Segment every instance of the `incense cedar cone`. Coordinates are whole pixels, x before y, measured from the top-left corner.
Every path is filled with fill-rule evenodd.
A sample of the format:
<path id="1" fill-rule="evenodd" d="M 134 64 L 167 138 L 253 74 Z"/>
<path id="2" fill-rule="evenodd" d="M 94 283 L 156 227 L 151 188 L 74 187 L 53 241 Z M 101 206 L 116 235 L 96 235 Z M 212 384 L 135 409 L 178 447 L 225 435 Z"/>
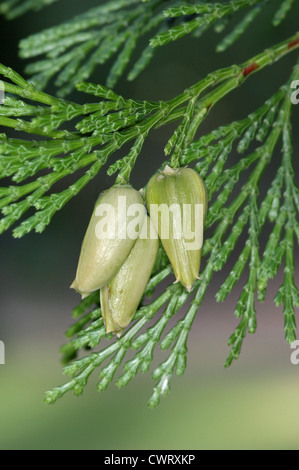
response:
<path id="1" fill-rule="evenodd" d="M 146 191 L 146 201 L 148 210 L 174 271 L 177 280 L 189 291 L 198 277 L 200 268 L 204 225 L 207 208 L 207 192 L 204 182 L 197 172 L 189 168 L 173 169 L 166 165 L 164 170 L 154 175 L 148 183 Z"/>
<path id="2" fill-rule="evenodd" d="M 102 193 L 96 203 L 82 246 L 75 280 L 71 287 L 78 291 L 83 298 L 107 284 L 115 275 L 128 257 L 138 237 L 146 215 L 146 210 L 140 193 L 128 185 L 122 185 L 120 186 L 115 186 Z"/>
<path id="3" fill-rule="evenodd" d="M 159 245 L 158 235 L 149 217 L 146 217 L 141 233 L 129 255 L 114 278 L 105 286 L 101 288 L 100 295 L 102 314 L 107 333 L 113 332 L 120 336 L 123 329 L 129 325 L 136 311 L 141 300 L 152 271 L 157 256 Z"/>

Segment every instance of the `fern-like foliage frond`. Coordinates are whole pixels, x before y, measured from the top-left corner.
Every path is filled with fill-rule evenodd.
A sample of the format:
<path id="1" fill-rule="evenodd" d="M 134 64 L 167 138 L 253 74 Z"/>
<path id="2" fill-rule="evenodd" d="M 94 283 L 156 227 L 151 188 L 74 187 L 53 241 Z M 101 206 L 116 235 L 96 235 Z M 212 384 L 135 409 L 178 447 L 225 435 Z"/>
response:
<path id="1" fill-rule="evenodd" d="M 99 292 L 95 292 L 80 302 L 73 312 L 75 323 L 67 330 L 68 343 L 62 347 L 64 371 L 71 378 L 68 382 L 47 392 L 46 402 L 53 403 L 71 389 L 77 396 L 82 393 L 90 376 L 97 370 L 99 374 L 98 391 L 104 391 L 114 379 L 118 387 L 124 387 L 140 372 L 149 372 L 157 347 L 165 351 L 165 360 L 151 372 L 155 385 L 149 404 L 152 408 L 169 392 L 172 376 L 185 374 L 188 338 L 192 325 L 215 273 L 221 270 L 227 274 L 216 295 L 216 300 L 222 303 L 236 287 L 241 292 L 234 312 L 238 323 L 228 342 L 230 349 L 225 365 L 229 366 L 239 356 L 245 336 L 256 332 L 257 320 L 256 301 L 264 301 L 269 282 L 283 267 L 284 277 L 273 302 L 282 307 L 286 342 L 292 343 L 296 337 L 295 309 L 299 306 L 299 292 L 295 282 L 295 244 L 299 242 L 299 190 L 295 182 L 292 122 L 292 83 L 299 83 L 299 63 L 294 66 L 289 78 L 266 102 L 243 119 L 222 126 L 198 138 L 198 129 L 217 104 L 251 77 L 299 48 L 299 33 L 238 65 L 216 70 L 168 101 L 133 100 L 125 98 L 111 89 L 128 65 L 140 36 L 158 31 L 129 73 L 130 80 L 136 77 L 150 61 L 156 46 L 164 45 L 190 33 L 199 36 L 212 25 L 220 32 L 229 24 L 229 19 L 244 9 L 244 17 L 218 45 L 218 51 L 224 50 L 238 39 L 267 4 L 266 0 L 232 0 L 214 2 L 146 0 L 110 0 L 65 23 L 24 40 L 21 45 L 22 55 L 27 58 L 45 54 L 46 58 L 29 66 L 28 71 L 34 75 L 34 83 L 28 81 L 11 69 L 0 64 L 0 125 L 8 130 L 0 135 L 0 211 L 0 234 L 12 227 L 15 238 L 34 231 L 42 233 L 54 216 L 104 168 L 110 176 L 115 175 L 116 184 L 129 184 L 131 174 L 150 133 L 171 123 L 176 123 L 176 128 L 164 147 L 165 156 L 158 165 L 161 169 L 168 164 L 175 168 L 192 165 L 205 181 L 210 202 L 206 222 L 206 238 L 202 252 L 204 266 L 190 293 L 178 283 L 173 284 L 173 272 L 162 245 L 142 302 L 131 324 L 119 339 L 107 333 L 102 319 Z M 56 0 L 6 0 L 0 4 L 0 12 L 11 18 L 54 2 Z M 74 89 L 93 96 L 94 102 L 80 104 L 52 96 L 40 90 L 54 77 L 62 96 Z M 96 66 L 105 62 L 115 54 L 117 58 L 110 71 L 106 86 L 87 82 Z M 297 4 L 292 0 L 283 0 L 273 19 L 273 24 L 278 25 Z M 55 185 L 71 175 L 74 183 L 57 193 Z M 240 250 L 232 268 L 228 269 L 232 256 Z M 29 137 L 17 138 L 20 131 Z M 241 277 L 248 273 L 243 287 Z"/>
<path id="2" fill-rule="evenodd" d="M 0 2 L 0 14 L 5 14 L 6 18 L 10 20 L 20 16 L 32 10 L 37 11 L 59 0 L 5 0 Z"/>
<path id="3" fill-rule="evenodd" d="M 26 71 L 39 88 L 44 88 L 53 78 L 58 90 L 59 96 L 65 96 L 73 90 L 78 82 L 87 81 L 97 67 L 105 63 L 114 56 L 114 62 L 110 69 L 106 82 L 107 87 L 112 88 L 127 69 L 127 78 L 132 81 L 144 70 L 151 60 L 158 46 L 163 46 L 190 33 L 198 37 L 213 25 L 216 31 L 221 32 L 234 16 L 245 9 L 245 15 L 231 31 L 223 37 L 217 47 L 217 51 L 223 51 L 233 44 L 254 21 L 256 17 L 267 5 L 267 0 L 233 0 L 222 2 L 174 1 L 152 0 L 146 3 L 139 0 L 110 0 L 77 16 L 66 22 L 31 36 L 20 42 L 20 55 L 24 58 L 36 58 L 35 62 L 28 65 Z M 288 0 L 283 2 L 276 14 L 273 23 L 278 26 L 293 6 L 293 1 Z M 138 43 L 142 37 L 147 37 L 146 41 L 150 40 L 135 63 L 131 63 L 132 56 Z M 32 4 L 28 1 L 20 4 L 24 7 Z M 45 2 L 38 0 L 38 5 Z M 40 61 L 38 56 L 44 56 Z"/>
<path id="4" fill-rule="evenodd" d="M 92 295 L 80 303 L 72 314 L 78 320 L 67 332 L 67 337 L 73 337 L 62 349 L 65 365 L 64 373 L 71 376 L 71 380 L 61 387 L 57 387 L 47 393 L 46 401 L 51 404 L 71 389 L 77 395 L 82 393 L 89 377 L 95 370 L 99 370 L 98 391 L 104 391 L 112 381 L 124 360 L 123 371 L 116 379 L 116 386 L 124 388 L 139 372 L 147 372 L 150 368 L 155 348 L 159 346 L 163 351 L 169 351 L 166 359 L 151 373 L 156 384 L 148 406 L 155 407 L 161 398 L 169 392 L 171 376 L 183 374 L 186 368 L 187 340 L 192 324 L 215 272 L 225 267 L 246 228 L 248 232 L 248 238 L 234 267 L 217 293 L 217 301 L 223 301 L 239 280 L 247 265 L 249 270 L 248 279 L 243 288 L 234 314 L 241 320 L 228 342 L 231 347 L 226 366 L 238 357 L 246 332 L 254 333 L 256 329 L 255 293 L 263 301 L 269 279 L 274 277 L 285 258 L 285 279 L 275 299 L 277 305 L 284 304 L 286 338 L 290 343 L 295 337 L 295 315 L 294 308 L 299 306 L 299 293 L 294 281 L 294 239 L 298 241 L 299 219 L 298 190 L 294 182 L 290 125 L 291 110 L 290 87 L 288 82 L 260 108 L 241 121 L 237 121 L 216 130 L 188 146 L 184 152 L 181 161 L 184 165 L 197 162 L 195 168 L 205 179 L 211 203 L 207 220 L 207 232 L 212 234 L 205 242 L 203 251 L 205 266 L 191 293 L 186 292 L 180 284 L 172 284 L 172 271 L 162 250 L 145 294 L 152 296 L 158 285 L 168 279 L 170 284 L 162 294 L 152 299 L 148 305 L 140 307 L 135 316 L 135 322 L 120 339 L 116 339 L 98 352 L 94 351 L 79 359 L 75 358 L 82 348 L 94 349 L 103 338 L 112 339 L 111 335 L 106 336 L 101 314 L 98 293 Z M 277 173 L 264 197 L 259 199 L 259 190 L 264 172 L 272 161 L 274 153 L 281 139 L 283 143 L 282 157 Z M 263 254 L 260 254 L 260 235 L 268 218 L 275 225 Z M 232 191 L 244 173 L 250 174 L 238 192 L 238 196 L 231 200 Z M 234 149 L 243 157 L 236 164 L 230 165 L 227 159 Z M 191 299 L 191 304 L 184 315 L 180 309 Z M 257 144 L 255 151 L 247 152 L 248 148 L 255 140 Z M 299 67 L 295 66 L 291 79 L 299 76 Z M 135 352 L 134 358 L 125 361 L 126 355 L 131 351 Z M 168 323 L 176 315 L 177 323 L 169 328 Z M 157 315 L 162 308 L 162 315 Z"/>
<path id="5" fill-rule="evenodd" d="M 114 64 L 111 68 L 106 83 L 107 87 L 113 87 L 128 65 L 139 38 L 159 28 L 164 30 L 166 23 L 162 13 L 163 0 L 155 0 L 146 6 L 138 0 L 113 0 L 89 10 L 63 24 L 59 25 L 23 40 L 20 44 L 20 53 L 23 58 L 36 57 L 46 53 L 46 58 L 28 66 L 27 71 L 40 87 L 45 87 L 51 78 L 56 76 L 55 83 L 59 90 L 60 96 L 64 96 L 74 89 L 77 83 L 88 79 L 97 66 L 108 61 L 112 56 L 116 57 Z M 137 61 L 132 67 L 127 78 L 133 79 L 143 70 L 152 58 L 154 51 L 151 47 L 146 47 Z"/>
<path id="6" fill-rule="evenodd" d="M 216 32 L 220 33 L 227 28 L 233 18 L 239 11 L 246 10 L 242 18 L 222 40 L 217 47 L 218 52 L 223 51 L 236 42 L 239 38 L 255 20 L 256 16 L 262 12 L 269 0 L 233 0 L 222 2 L 197 1 L 191 2 L 183 2 L 179 5 L 165 9 L 163 15 L 170 20 L 171 27 L 167 31 L 157 34 L 150 42 L 153 47 L 161 46 L 174 41 L 188 34 L 192 34 L 198 37 L 213 25 Z M 294 4 L 294 0 L 284 0 L 276 11 L 272 22 L 274 26 L 278 26 L 284 20 Z"/>
<path id="7" fill-rule="evenodd" d="M 178 120 L 178 127 L 166 145 L 165 154 L 170 159 L 160 164 L 194 165 L 206 182 L 210 203 L 206 224 L 207 238 L 203 247 L 204 267 L 190 294 L 179 284 L 173 284 L 172 270 L 161 247 L 146 293 L 151 299 L 137 311 L 132 325 L 119 340 L 105 334 L 98 292 L 83 300 L 73 312 L 76 321 L 66 333 L 70 340 L 62 349 L 66 374 L 72 376 L 69 382 L 48 392 L 45 401 L 52 403 L 72 389 L 76 395 L 82 393 L 90 375 L 97 369 L 100 374 L 99 390 L 105 390 L 117 374 L 116 384 L 121 388 L 129 383 L 139 371 L 148 372 L 156 346 L 169 353 L 165 360 L 152 372 L 156 385 L 149 401 L 150 407 L 157 406 L 161 397 L 169 393 L 171 376 L 185 373 L 188 335 L 215 272 L 224 269 L 232 253 L 241 242 L 241 235 L 248 232 L 248 237 L 235 264 L 217 294 L 217 300 L 222 301 L 230 294 L 248 266 L 248 278 L 243 288 L 234 313 L 240 322 L 229 341 L 231 349 L 226 363 L 227 367 L 239 355 L 244 337 L 256 329 L 256 296 L 263 301 L 269 280 L 275 276 L 280 266 L 284 264 L 285 278 L 275 298 L 276 305 L 283 304 L 286 338 L 290 343 L 295 337 L 295 307 L 299 305 L 299 293 L 294 281 L 294 244 L 299 232 L 299 191 L 294 181 L 291 123 L 292 104 L 290 96 L 292 82 L 299 79 L 299 66 L 295 66 L 289 82 L 284 85 L 258 109 L 242 120 L 225 125 L 196 140 L 196 132 L 198 127 L 217 102 L 240 85 L 250 76 L 299 46 L 298 34 L 243 64 L 214 72 L 172 100 L 158 103 L 152 102 L 127 100 L 101 85 L 83 83 L 78 86 L 79 90 L 103 99 L 95 103 L 80 105 L 57 99 L 38 91 L 11 70 L 1 66 L 1 73 L 15 84 L 5 83 L 6 97 L 2 111 L 1 124 L 43 137 L 37 142 L 2 137 L 0 164 L 2 177 L 11 177 L 18 183 L 46 168 L 50 173 L 27 184 L 0 188 L 1 202 L 4 218 L 0 221 L 2 231 L 21 218 L 29 207 L 34 207 L 37 212 L 15 229 L 15 236 L 21 236 L 34 228 L 38 231 L 43 230 L 55 212 L 60 209 L 97 173 L 112 154 L 128 141 L 133 143 L 128 154 L 108 167 L 108 174 L 118 173 L 117 182 L 128 182 L 143 143 L 152 129 Z M 62 193 L 47 194 L 55 182 L 78 169 L 88 167 L 86 174 Z M 268 190 L 261 197 L 260 188 L 265 185 L 264 177 L 270 164 L 277 164 L 277 172 L 270 184 L 267 175 Z M 260 245 L 260 237 L 268 220 L 273 224 L 267 243 L 262 253 Z M 73 132 L 61 130 L 64 122 L 80 118 Z M 160 296 L 155 294 L 158 285 L 168 280 L 169 284 Z M 228 158 L 235 150 L 241 155 L 236 164 L 231 164 Z M 281 160 L 274 159 L 281 141 L 283 146 Z M 77 360 L 76 355 L 86 348 L 92 351 Z M 97 347 L 104 338 L 110 342 L 97 352 Z M 241 188 L 237 186 L 245 173 L 247 177 Z M 175 315 L 178 321 L 170 328 L 169 322 Z M 187 304 L 186 314 L 182 314 L 182 307 Z M 129 351 L 134 352 L 133 358 L 127 358 Z M 28 105 L 27 99 L 36 103 Z M 123 373 L 118 374 L 123 363 Z"/>
<path id="8" fill-rule="evenodd" d="M 299 43 L 298 34 L 281 43 L 262 53 L 240 66 L 234 66 L 214 72 L 171 100 L 157 102 L 128 100 L 101 85 L 82 83 L 77 86 L 80 91 L 94 95 L 103 101 L 81 105 L 53 97 L 36 89 L 20 76 L 8 68 L 0 65 L 0 73 L 14 83 L 2 82 L 6 95 L 4 102 L 0 107 L 0 125 L 41 137 L 37 141 L 11 138 L 5 134 L 1 134 L 0 147 L 0 178 L 11 178 L 12 184 L 8 187 L 0 188 L 0 208 L 4 216 L 0 221 L 0 229 L 1 233 L 17 222 L 32 208 L 36 212 L 14 229 L 14 236 L 20 237 L 33 230 L 41 233 L 50 222 L 54 214 L 59 210 L 73 197 L 79 193 L 91 179 L 95 177 L 111 156 L 127 143 L 131 141 L 131 150 L 119 160 L 111 164 L 108 169 L 109 176 L 118 172 L 117 183 L 127 183 L 137 158 L 149 133 L 159 127 L 175 121 L 181 121 L 165 148 L 165 155 L 170 155 L 171 163 L 175 166 L 179 166 L 184 151 L 194 139 L 198 127 L 218 101 L 239 86 L 250 76 L 298 47 Z M 59 181 L 83 168 L 86 168 L 85 174 L 77 179 L 70 187 L 59 193 L 53 192 L 52 188 Z M 77 119 L 73 131 L 63 129 L 64 124 Z M 35 181 L 25 181 L 33 176 Z"/>

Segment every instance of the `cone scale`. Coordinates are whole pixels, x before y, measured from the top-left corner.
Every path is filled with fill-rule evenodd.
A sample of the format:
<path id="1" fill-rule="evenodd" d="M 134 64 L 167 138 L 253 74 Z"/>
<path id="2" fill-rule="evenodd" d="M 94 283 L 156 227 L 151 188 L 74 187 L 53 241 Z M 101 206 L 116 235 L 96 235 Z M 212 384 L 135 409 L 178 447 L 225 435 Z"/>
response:
<path id="1" fill-rule="evenodd" d="M 71 287 L 78 291 L 83 298 L 107 284 L 115 275 L 123 264 L 131 251 L 139 235 L 138 230 L 134 237 L 128 235 L 127 230 L 136 215 L 129 211 L 128 208 L 136 208 L 139 212 L 139 232 L 146 216 L 146 211 L 140 193 L 128 185 L 123 185 L 113 187 L 101 194 L 95 206 L 82 246 L 75 280 Z M 106 216 L 106 222 L 102 217 Z M 104 228 L 108 229 L 104 234 Z"/>
<path id="2" fill-rule="evenodd" d="M 146 217 L 141 233 L 129 255 L 114 278 L 105 286 L 100 289 L 100 298 L 103 318 L 106 328 L 107 333 L 113 332 L 120 336 L 124 328 L 129 325 L 138 307 L 143 295 L 154 265 L 156 259 L 159 246 L 159 240 L 154 228 L 151 224 L 150 218 Z"/>
<path id="3" fill-rule="evenodd" d="M 195 281 L 199 276 L 200 269 L 204 223 L 207 210 L 207 194 L 205 185 L 202 179 L 197 172 L 189 168 L 173 169 L 167 166 L 163 171 L 154 175 L 150 180 L 147 186 L 146 193 L 146 201 L 148 210 L 174 271 L 177 282 L 180 282 L 190 292 Z M 169 220 L 169 232 L 163 232 L 163 227 L 168 216 Z M 193 234 L 198 243 L 191 243 L 191 240 L 187 234 Z M 157 209 L 161 216 L 157 218 Z"/>

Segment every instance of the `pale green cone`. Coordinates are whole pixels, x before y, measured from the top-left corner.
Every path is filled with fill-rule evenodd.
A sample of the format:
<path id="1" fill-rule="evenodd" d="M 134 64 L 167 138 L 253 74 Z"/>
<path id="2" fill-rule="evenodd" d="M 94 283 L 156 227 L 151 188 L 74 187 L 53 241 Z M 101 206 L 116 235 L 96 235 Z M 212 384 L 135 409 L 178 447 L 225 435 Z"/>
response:
<path id="1" fill-rule="evenodd" d="M 128 256 L 135 243 L 146 216 L 146 211 L 140 193 L 128 185 L 124 186 L 114 186 L 101 194 L 96 204 L 83 242 L 77 270 L 76 278 L 71 287 L 77 290 L 84 297 L 99 289 L 104 285 L 108 283 L 117 272 Z M 129 206 L 131 208 L 128 213 Z"/>
<path id="2" fill-rule="evenodd" d="M 131 321 L 136 311 L 141 300 L 152 271 L 157 255 L 159 244 L 158 235 L 153 226 L 149 217 L 146 217 L 146 221 L 143 226 L 142 231 L 128 257 L 116 275 L 107 285 L 101 288 L 100 295 L 102 314 L 107 333 L 114 332 L 120 336 L 123 330 Z"/>
<path id="3" fill-rule="evenodd" d="M 177 281 L 182 283 L 187 290 L 191 290 L 195 281 L 198 277 L 200 268 L 203 237 L 203 227 L 207 209 L 207 194 L 205 185 L 202 179 L 197 172 L 189 168 L 183 168 L 174 170 L 167 166 L 163 171 L 154 175 L 150 180 L 147 186 L 146 193 L 146 201 L 149 213 L 157 231 L 173 268 Z M 169 224 L 169 232 L 163 232 L 162 226 L 166 219 L 167 219 L 165 209 L 168 209 Z M 164 204 L 164 208 L 158 216 L 155 208 Z M 192 244 L 192 232 L 196 241 Z M 169 210 L 171 208 L 179 208 L 176 210 Z"/>

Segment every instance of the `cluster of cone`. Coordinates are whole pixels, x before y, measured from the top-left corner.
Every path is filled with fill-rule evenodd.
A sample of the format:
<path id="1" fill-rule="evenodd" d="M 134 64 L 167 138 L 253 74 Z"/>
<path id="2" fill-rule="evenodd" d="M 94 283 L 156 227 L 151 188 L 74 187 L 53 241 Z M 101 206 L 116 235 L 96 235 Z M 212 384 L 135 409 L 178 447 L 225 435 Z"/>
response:
<path id="1" fill-rule="evenodd" d="M 201 255 L 201 248 L 194 250 L 188 250 L 184 237 L 177 239 L 173 238 L 171 229 L 169 239 L 161 238 L 161 225 L 154 222 L 147 214 L 141 194 L 129 185 L 122 185 L 113 187 L 101 194 L 97 202 L 83 242 L 75 280 L 71 287 L 78 291 L 83 298 L 100 289 L 100 297 L 102 313 L 107 332 L 113 332 L 120 336 L 123 330 L 131 321 L 141 300 L 155 263 L 159 246 L 159 237 L 173 268 L 176 278 L 186 289 L 190 290 L 199 274 Z M 182 208 L 184 203 L 192 206 L 202 203 L 205 217 L 207 206 L 207 196 L 204 182 L 194 170 L 188 168 L 174 169 L 167 167 L 162 171 L 153 176 L 148 183 L 146 191 L 146 204 L 150 216 L 152 204 L 165 204 L 169 207 L 173 204 L 178 204 Z M 99 208 L 108 205 L 114 209 L 114 237 L 102 237 L 96 236 Z M 124 236 L 132 218 L 119 207 L 119 197 L 125 197 L 127 206 L 141 204 L 144 210 L 139 218 L 138 230 L 135 237 Z M 171 221 L 171 225 L 176 225 L 175 214 Z M 184 224 L 185 220 L 180 217 L 180 224 Z M 195 227 L 195 230 L 202 230 L 202 227 Z"/>

